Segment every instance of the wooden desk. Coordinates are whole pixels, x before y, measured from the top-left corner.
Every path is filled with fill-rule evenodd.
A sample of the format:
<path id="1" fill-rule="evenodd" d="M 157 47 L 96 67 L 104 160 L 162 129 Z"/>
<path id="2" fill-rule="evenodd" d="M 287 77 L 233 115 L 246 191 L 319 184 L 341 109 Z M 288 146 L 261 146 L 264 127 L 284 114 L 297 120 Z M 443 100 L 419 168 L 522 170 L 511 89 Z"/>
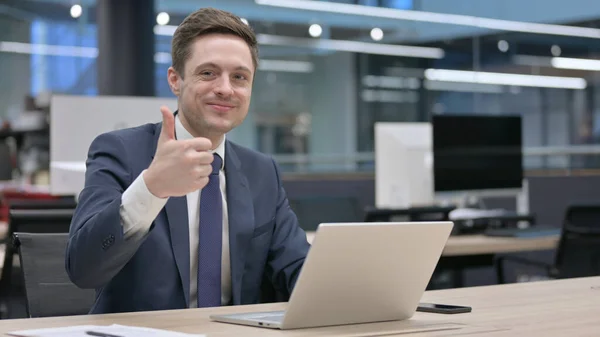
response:
<path id="1" fill-rule="evenodd" d="M 511 238 L 491 237 L 483 235 L 458 235 L 454 236 L 450 236 L 443 252 L 442 256 L 464 256 L 488 254 L 494 254 L 531 251 L 551 250 L 557 247 L 559 236 L 551 236 L 536 238 Z M 312 242 L 315 232 L 307 232 L 307 238 L 309 242 Z"/>
<path id="2" fill-rule="evenodd" d="M 120 314 L 34 319 L 0 320 L 0 335 L 17 330 L 90 324 L 99 325 L 117 324 L 143 326 L 197 334 L 205 333 L 210 337 L 241 336 L 350 336 L 354 337 L 371 336 L 406 336 L 402 330 L 421 327 L 433 329 L 447 327 L 460 328 L 456 330 L 441 330 L 409 335 L 428 336 L 511 336 L 590 336 L 597 335 L 600 330 L 600 306 L 597 301 L 600 296 L 600 277 L 456 289 L 426 292 L 422 301 L 473 306 L 473 312 L 467 314 L 445 315 L 418 312 L 409 320 L 404 321 L 282 331 L 213 322 L 209 320 L 208 315 L 216 313 L 235 313 L 251 311 L 277 310 L 285 308 L 286 304 L 275 304 L 229 307 L 214 309 L 197 309 Z"/>

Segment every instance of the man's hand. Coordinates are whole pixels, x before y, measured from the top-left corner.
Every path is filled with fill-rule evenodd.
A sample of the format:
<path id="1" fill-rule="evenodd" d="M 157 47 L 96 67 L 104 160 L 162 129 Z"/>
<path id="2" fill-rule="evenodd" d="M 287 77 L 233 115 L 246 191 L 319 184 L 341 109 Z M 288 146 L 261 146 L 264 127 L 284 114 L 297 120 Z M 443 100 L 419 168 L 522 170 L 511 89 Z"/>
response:
<path id="1" fill-rule="evenodd" d="M 176 196 L 182 196 L 202 188 L 209 182 L 209 176 L 212 171 L 213 154 L 209 151 L 212 146 L 210 139 L 200 137 L 187 140 L 175 140 L 175 121 L 173 113 L 166 107 L 162 106 L 161 110 L 163 121 L 161 133 L 159 137 L 156 152 L 153 160 L 148 169 L 144 172 L 143 177 L 147 187 L 152 194 L 160 198 Z"/>

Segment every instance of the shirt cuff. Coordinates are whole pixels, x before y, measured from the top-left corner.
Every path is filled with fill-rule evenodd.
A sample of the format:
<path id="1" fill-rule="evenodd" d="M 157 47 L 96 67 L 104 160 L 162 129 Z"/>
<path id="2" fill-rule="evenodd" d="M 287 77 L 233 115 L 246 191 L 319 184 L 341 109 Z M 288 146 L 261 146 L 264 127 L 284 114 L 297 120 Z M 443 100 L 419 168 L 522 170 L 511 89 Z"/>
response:
<path id="1" fill-rule="evenodd" d="M 159 198 L 152 194 L 148 189 L 143 177 L 144 170 L 125 191 L 122 196 L 120 212 L 124 236 L 126 239 L 132 236 L 140 237 L 147 233 L 152 223 L 165 205 L 169 198 Z"/>

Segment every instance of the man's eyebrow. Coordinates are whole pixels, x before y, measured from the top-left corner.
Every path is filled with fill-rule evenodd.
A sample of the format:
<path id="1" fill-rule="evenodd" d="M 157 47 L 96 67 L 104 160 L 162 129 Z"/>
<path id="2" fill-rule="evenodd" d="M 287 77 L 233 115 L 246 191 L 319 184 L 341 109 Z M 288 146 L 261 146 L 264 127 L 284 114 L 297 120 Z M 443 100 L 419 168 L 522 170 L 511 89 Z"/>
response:
<path id="1" fill-rule="evenodd" d="M 212 62 L 207 62 L 199 65 L 195 68 L 195 72 L 196 72 L 201 68 L 209 67 L 212 68 L 220 68 L 218 65 Z M 249 73 L 253 73 L 252 72 L 248 67 L 244 66 L 239 66 L 235 68 L 235 70 L 240 71 L 244 71 Z"/>
<path id="2" fill-rule="evenodd" d="M 206 67 L 217 68 L 219 67 L 214 63 L 210 62 L 206 62 L 208 63 L 204 63 L 199 65 L 195 68 L 196 73 L 200 68 Z"/>
<path id="3" fill-rule="evenodd" d="M 250 69 L 248 67 L 244 66 L 240 66 L 236 67 L 236 71 L 237 70 L 246 71 L 244 72 L 252 73 Z"/>

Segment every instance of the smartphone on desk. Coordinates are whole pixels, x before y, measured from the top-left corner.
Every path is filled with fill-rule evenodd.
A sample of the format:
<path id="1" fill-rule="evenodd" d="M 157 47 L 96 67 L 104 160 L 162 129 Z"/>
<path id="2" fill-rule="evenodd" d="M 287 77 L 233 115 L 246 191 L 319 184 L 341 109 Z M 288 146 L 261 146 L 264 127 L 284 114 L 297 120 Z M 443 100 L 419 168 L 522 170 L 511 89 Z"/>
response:
<path id="1" fill-rule="evenodd" d="M 467 313 L 472 311 L 472 308 L 467 306 L 462 306 L 442 304 L 428 303 L 419 303 L 418 308 L 417 306 L 417 311 L 424 312 L 435 313 L 446 314 L 450 314 Z"/>

